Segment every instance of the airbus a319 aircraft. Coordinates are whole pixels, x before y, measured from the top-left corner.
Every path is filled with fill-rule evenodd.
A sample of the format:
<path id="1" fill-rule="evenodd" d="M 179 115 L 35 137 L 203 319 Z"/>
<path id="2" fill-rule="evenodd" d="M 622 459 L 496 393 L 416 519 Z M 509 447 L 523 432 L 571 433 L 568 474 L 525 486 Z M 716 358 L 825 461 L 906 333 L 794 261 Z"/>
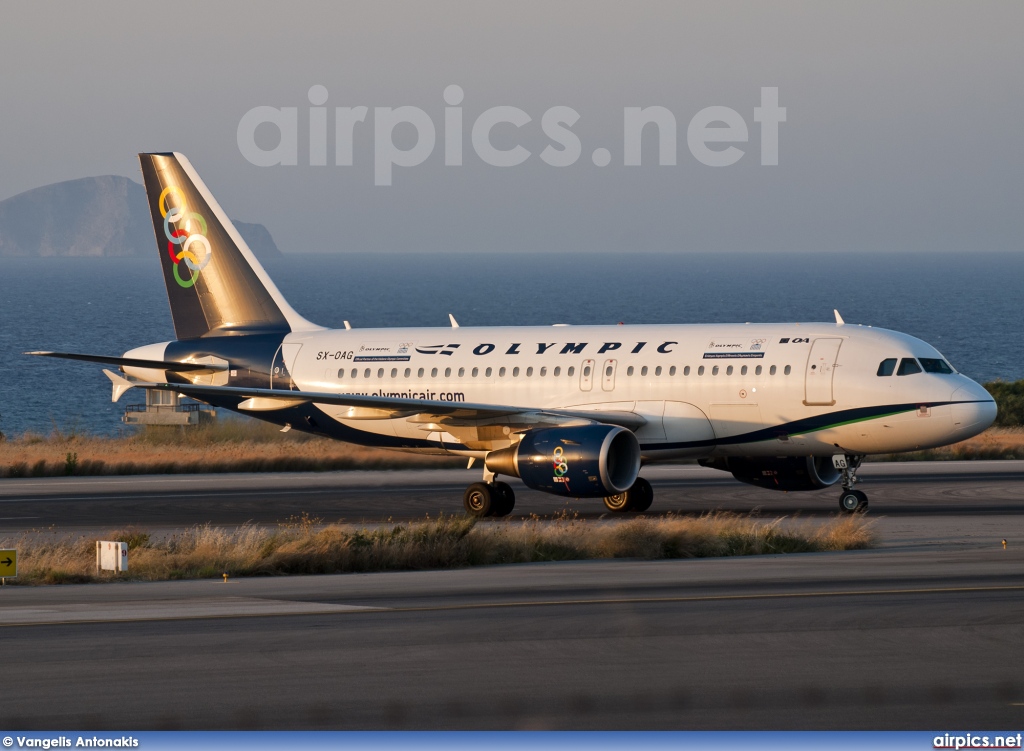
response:
<path id="1" fill-rule="evenodd" d="M 369 446 L 482 460 L 484 476 L 463 493 L 466 512 L 478 516 L 505 516 L 514 509 L 514 492 L 500 477 L 519 477 L 528 488 L 573 498 L 601 498 L 612 512 L 641 512 L 652 506 L 653 488 L 639 474 L 644 463 L 692 458 L 752 485 L 780 491 L 809 491 L 840 484 L 839 508 L 849 513 L 866 509 L 867 495 L 853 487 L 863 457 L 946 445 L 980 433 L 996 419 L 996 404 L 984 388 L 952 368 L 938 350 L 911 335 L 859 325 L 845 325 L 837 312 L 835 323 L 498 327 L 449 328 L 327 329 L 305 320 L 286 301 L 182 153 L 150 153 L 140 158 L 177 340 L 141 346 L 120 357 L 52 352 L 28 353 L 109 364 L 115 402 L 130 388 L 169 391 L 293 429 Z"/>

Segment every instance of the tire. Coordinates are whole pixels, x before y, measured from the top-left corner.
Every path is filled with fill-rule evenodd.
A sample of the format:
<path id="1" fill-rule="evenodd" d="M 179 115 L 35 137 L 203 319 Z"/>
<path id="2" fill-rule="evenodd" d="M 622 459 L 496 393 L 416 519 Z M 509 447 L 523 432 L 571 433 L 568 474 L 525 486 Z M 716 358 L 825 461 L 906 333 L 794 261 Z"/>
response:
<path id="1" fill-rule="evenodd" d="M 858 490 L 849 490 L 843 492 L 840 497 L 839 502 L 840 509 L 845 513 L 854 513 L 866 511 L 868 507 L 868 500 L 866 494 Z"/>
<path id="2" fill-rule="evenodd" d="M 631 498 L 631 511 L 639 513 L 647 511 L 651 506 L 653 502 L 653 489 L 649 482 L 643 478 L 638 478 L 628 492 Z"/>
<path id="3" fill-rule="evenodd" d="M 632 507 L 632 500 L 630 490 L 626 492 L 610 496 L 604 498 L 604 502 L 606 506 L 610 511 L 618 513 L 624 513 L 630 511 Z"/>
<path id="4" fill-rule="evenodd" d="M 469 486 L 464 493 L 464 506 L 468 515 L 480 518 L 486 517 L 493 514 L 497 504 L 495 502 L 498 495 L 494 490 L 492 486 L 482 482 L 478 482 Z"/>
<path id="5" fill-rule="evenodd" d="M 493 491 L 497 501 L 495 509 L 491 515 L 498 517 L 506 517 L 513 511 L 515 504 L 515 497 L 513 489 L 507 483 L 501 482 L 496 482 L 492 484 Z"/>

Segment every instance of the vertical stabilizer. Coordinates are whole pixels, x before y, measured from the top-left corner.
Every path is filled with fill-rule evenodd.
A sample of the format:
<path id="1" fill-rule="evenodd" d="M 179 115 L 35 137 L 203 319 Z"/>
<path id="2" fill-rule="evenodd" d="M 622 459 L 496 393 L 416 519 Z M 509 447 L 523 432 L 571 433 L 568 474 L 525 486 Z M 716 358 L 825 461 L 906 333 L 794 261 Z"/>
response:
<path id="1" fill-rule="evenodd" d="M 180 153 L 152 153 L 139 156 L 177 339 L 192 339 L 198 337 L 315 330 L 321 328 L 300 317 L 285 300 L 186 158 Z"/>

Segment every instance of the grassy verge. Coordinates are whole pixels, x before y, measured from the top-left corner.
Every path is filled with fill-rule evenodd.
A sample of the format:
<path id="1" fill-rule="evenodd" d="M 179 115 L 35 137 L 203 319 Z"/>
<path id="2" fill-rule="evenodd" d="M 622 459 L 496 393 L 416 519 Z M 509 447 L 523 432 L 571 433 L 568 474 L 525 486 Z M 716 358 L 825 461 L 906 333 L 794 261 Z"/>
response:
<path id="1" fill-rule="evenodd" d="M 914 452 L 868 457 L 872 461 L 939 461 L 962 460 L 1003 460 L 1024 459 L 1024 428 L 992 428 L 977 436 L 962 442 L 939 448 Z"/>
<path id="2" fill-rule="evenodd" d="M 56 429 L 47 437 L 30 434 L 0 442 L 0 477 L 22 477 L 242 472 L 319 471 L 359 469 L 397 469 L 465 466 L 465 460 L 446 457 L 425 456 L 363 447 L 323 438 L 316 438 L 294 431 L 282 434 L 276 426 L 255 421 L 224 420 L 210 425 L 184 430 L 177 428 L 148 428 L 130 436 L 107 438 L 90 436 Z"/>
<path id="3" fill-rule="evenodd" d="M 293 432 L 281 433 L 275 426 L 261 422 L 227 420 L 182 432 L 179 428 L 151 428 L 126 437 L 103 438 L 56 430 L 47 437 L 29 434 L 0 442 L 0 477 L 23 477 L 246 472 L 315 471 L 374 469 L 452 468 L 465 466 L 465 459 L 420 455 L 364 447 Z M 926 451 L 869 457 L 873 461 L 1004 459 L 1024 459 L 1024 428 L 993 428 L 972 439 L 946 447 Z"/>
<path id="4" fill-rule="evenodd" d="M 870 523 L 859 516 L 836 518 L 823 524 L 791 523 L 718 513 L 697 517 L 668 516 L 593 524 L 568 516 L 551 521 L 531 520 L 479 523 L 468 517 L 452 517 L 374 528 L 323 526 L 309 517 L 275 528 L 245 526 L 234 529 L 198 526 L 157 542 L 143 530 L 112 531 L 102 538 L 129 543 L 129 572 L 117 577 L 146 581 L 220 577 L 224 572 L 234 576 L 250 576 L 419 570 L 530 562 L 619 558 L 660 559 L 849 550 L 869 547 L 873 541 Z M 0 542 L 19 549 L 19 584 L 81 583 L 112 578 L 113 574 L 95 575 L 95 541 L 91 538 L 49 538 L 38 533 Z"/>

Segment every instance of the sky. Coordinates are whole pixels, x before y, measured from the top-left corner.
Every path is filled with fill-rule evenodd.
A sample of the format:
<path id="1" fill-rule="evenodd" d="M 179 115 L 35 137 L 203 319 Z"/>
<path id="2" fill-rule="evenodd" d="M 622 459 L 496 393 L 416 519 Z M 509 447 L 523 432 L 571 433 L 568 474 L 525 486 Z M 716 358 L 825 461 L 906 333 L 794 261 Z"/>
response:
<path id="1" fill-rule="evenodd" d="M 186 154 L 231 217 L 266 224 L 284 253 L 409 252 L 519 253 L 642 252 L 968 253 L 1019 250 L 1024 236 L 1024 74 L 1024 2 L 620 2 L 193 2 L 177 2 L 3 3 L 0 48 L 0 199 L 53 182 L 105 173 L 139 178 L 136 152 L 177 150 Z M 297 165 L 257 166 L 240 148 L 239 124 L 257 107 L 296 108 Z M 706 146 L 741 150 L 735 164 L 709 167 L 688 144 L 693 120 L 709 107 L 728 108 L 740 117 L 748 139 Z M 405 122 L 382 136 L 377 108 L 419 107 L 437 131 L 435 147 L 416 166 L 394 166 L 390 185 L 379 185 L 377 159 L 415 144 L 417 129 Z M 675 116 L 676 164 L 660 165 L 657 127 L 643 130 L 641 165 L 625 165 L 625 109 L 657 106 Z M 498 123 L 488 133 L 494 149 L 526 148 L 530 156 L 517 166 L 495 167 L 477 154 L 471 132 L 494 107 L 516 107 L 531 119 L 526 124 Z M 567 166 L 551 166 L 540 155 L 552 141 L 542 123 L 546 111 L 569 107 L 580 117 L 569 129 L 581 143 L 580 157 Z M 775 89 L 786 120 L 778 124 L 778 165 L 764 164 L 760 124 L 754 120 L 764 88 Z M 309 91 L 316 85 L 326 89 L 327 165 L 311 164 Z M 446 165 L 446 86 L 462 87 L 462 166 Z M 335 107 L 360 107 L 369 113 L 352 131 L 352 166 L 335 164 Z M 265 122 L 249 138 L 259 149 L 273 150 L 280 132 Z M 598 148 L 607 149 L 608 166 L 596 165 Z"/>

